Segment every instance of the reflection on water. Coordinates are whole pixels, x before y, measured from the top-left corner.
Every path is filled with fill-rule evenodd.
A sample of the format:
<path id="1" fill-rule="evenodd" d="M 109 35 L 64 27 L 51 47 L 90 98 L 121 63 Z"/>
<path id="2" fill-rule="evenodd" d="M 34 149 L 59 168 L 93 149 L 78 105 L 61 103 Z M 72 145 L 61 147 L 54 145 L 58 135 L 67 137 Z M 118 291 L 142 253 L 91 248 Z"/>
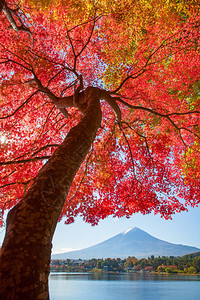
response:
<path id="1" fill-rule="evenodd" d="M 126 300 L 200 300 L 200 276 L 171 275 L 151 274 L 141 273 L 130 274 L 82 273 L 52 273 L 49 280 L 50 288 L 50 299 L 53 300 Z"/>
<path id="2" fill-rule="evenodd" d="M 114 281 L 118 280 L 129 281 L 167 281 L 200 281 L 200 276 L 196 275 L 191 275 L 165 274 L 161 274 L 139 273 L 129 273 L 121 274 L 99 273 L 70 273 L 60 272 L 50 273 L 51 280 L 93 280 Z"/>

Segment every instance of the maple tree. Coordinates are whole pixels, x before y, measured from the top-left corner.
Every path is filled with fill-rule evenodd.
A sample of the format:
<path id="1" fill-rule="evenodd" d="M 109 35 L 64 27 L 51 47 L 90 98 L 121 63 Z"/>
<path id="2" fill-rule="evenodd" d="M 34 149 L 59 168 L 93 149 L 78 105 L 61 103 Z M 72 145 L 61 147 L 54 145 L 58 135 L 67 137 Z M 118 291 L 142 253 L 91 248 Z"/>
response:
<path id="1" fill-rule="evenodd" d="M 0 138 L 1 152 L 0 156 L 1 180 L 0 221 L 2 226 L 5 211 L 9 209 L 6 233 L 0 256 L 0 276 L 1 288 L 0 295 L 5 299 L 48 299 L 48 279 L 52 237 L 58 220 L 64 217 L 67 224 L 73 222 L 77 214 L 93 225 L 110 215 L 117 217 L 125 216 L 130 217 L 133 213 L 140 212 L 146 214 L 153 211 L 168 219 L 176 212 L 187 210 L 187 205 L 196 206 L 199 202 L 200 190 L 199 139 L 200 135 L 199 106 L 200 74 L 199 51 L 199 14 L 198 1 L 147 1 L 143 0 L 107 1 L 31 1 L 7 2 L 0 0 L 1 19 L 0 40 L 1 127 Z"/>

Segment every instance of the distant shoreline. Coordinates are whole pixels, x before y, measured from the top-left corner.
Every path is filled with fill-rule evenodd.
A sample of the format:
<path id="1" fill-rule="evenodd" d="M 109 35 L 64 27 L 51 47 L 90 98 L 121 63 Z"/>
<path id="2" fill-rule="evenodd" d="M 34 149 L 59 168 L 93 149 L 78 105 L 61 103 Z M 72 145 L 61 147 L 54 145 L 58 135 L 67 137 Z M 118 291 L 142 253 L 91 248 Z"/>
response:
<path id="1" fill-rule="evenodd" d="M 74 272 L 72 271 L 62 271 L 52 270 L 51 269 L 50 274 L 57 274 L 55 273 L 62 274 L 75 274 L 79 275 L 88 274 L 94 273 L 92 274 L 98 274 L 123 275 L 141 274 L 145 274 L 160 275 L 174 276 L 178 275 L 189 276 L 200 276 L 200 273 L 191 274 L 191 273 L 180 272 L 174 273 L 159 272 L 151 271 L 153 272 L 142 271 L 126 272 L 122 272 L 104 271 L 89 271 L 85 272 L 79 271 Z"/>
<path id="2" fill-rule="evenodd" d="M 94 271 L 84 272 L 71 272 L 57 271 L 53 271 L 53 269 L 50 273 L 50 275 L 68 274 L 75 275 L 80 275 L 97 274 L 101 274 L 118 275 L 126 275 L 143 274 L 155 275 L 176 276 L 178 275 L 183 276 L 200 276 L 200 273 L 193 274 L 187 273 L 181 272 L 183 273 L 168 273 L 162 272 L 164 273 L 154 272 L 142 272 L 138 271 L 134 272 L 104 272 L 106 271 L 98 272 Z"/>
<path id="3" fill-rule="evenodd" d="M 127 273 L 127 274 L 134 273 L 141 273 L 164 274 L 168 274 L 195 275 L 200 274 L 200 252 L 195 255 L 189 255 L 177 258 L 178 257 L 154 257 L 153 255 L 147 259 L 144 258 L 139 260 L 134 256 L 124 259 L 116 258 L 118 259 L 110 258 L 102 259 L 80 260 L 82 259 L 76 260 L 67 259 L 65 260 L 51 260 L 50 270 L 56 272 L 82 272 L 105 273 L 114 273 L 118 274 Z"/>

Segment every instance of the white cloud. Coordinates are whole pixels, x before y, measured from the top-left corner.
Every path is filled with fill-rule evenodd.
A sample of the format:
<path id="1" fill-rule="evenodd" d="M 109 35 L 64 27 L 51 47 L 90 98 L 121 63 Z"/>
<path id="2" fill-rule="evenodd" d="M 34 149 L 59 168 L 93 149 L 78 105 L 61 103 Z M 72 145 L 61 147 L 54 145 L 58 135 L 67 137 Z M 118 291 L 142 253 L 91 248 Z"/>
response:
<path id="1" fill-rule="evenodd" d="M 62 248 L 62 249 L 55 251 L 57 250 L 54 251 L 53 249 L 52 254 L 57 254 L 64 253 L 72 251 L 80 250 L 80 247 L 79 249 L 69 248 Z"/>

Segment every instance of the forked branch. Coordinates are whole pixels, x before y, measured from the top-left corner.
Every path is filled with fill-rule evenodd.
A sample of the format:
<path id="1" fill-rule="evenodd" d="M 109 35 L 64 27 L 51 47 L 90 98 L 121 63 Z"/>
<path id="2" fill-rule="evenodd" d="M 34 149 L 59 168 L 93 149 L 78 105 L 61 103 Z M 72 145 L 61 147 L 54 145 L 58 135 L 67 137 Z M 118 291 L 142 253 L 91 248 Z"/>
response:
<path id="1" fill-rule="evenodd" d="M 67 34 L 67 36 L 66 36 L 69 41 L 73 54 L 74 58 L 73 71 L 76 72 L 76 68 L 77 62 L 78 57 L 82 54 L 90 42 L 95 28 L 96 22 L 103 16 L 96 16 L 96 9 L 95 12 L 93 19 L 76 26 L 70 29 L 68 29 L 65 23 Z M 75 47 L 73 43 L 73 39 L 71 38 L 70 33 L 71 32 L 76 28 L 80 26 L 84 25 L 91 22 L 93 22 L 92 28 L 88 38 L 86 42 L 83 45 L 81 49 L 77 52 L 76 53 Z"/>
<path id="2" fill-rule="evenodd" d="M 32 34 L 29 28 L 26 26 L 24 24 L 18 13 L 19 8 L 18 8 L 14 10 L 8 7 L 5 1 L 6 0 L 0 0 L 0 14 L 3 11 L 7 18 L 12 28 L 17 32 L 22 31 L 27 32 L 31 37 L 32 35 Z M 17 24 L 13 16 L 14 15 L 15 15 L 19 21 L 21 25 L 19 27 Z"/>
<path id="3" fill-rule="evenodd" d="M 118 92 L 129 79 L 135 79 L 147 71 L 147 67 L 158 62 L 159 61 L 150 62 L 152 58 L 157 52 L 163 48 L 172 44 L 171 40 L 179 34 L 180 34 L 181 30 L 179 30 L 179 31 L 167 38 L 150 54 L 141 68 L 137 71 L 131 74 L 127 74 L 127 75 L 122 81 L 119 86 L 115 90 L 111 91 L 111 94 L 114 94 Z M 179 52 L 183 49 L 176 51 L 175 50 L 172 54 L 171 50 L 170 53 L 166 56 L 162 57 L 162 58 L 158 60 L 161 61 L 166 58 L 177 52 Z"/>
<path id="4" fill-rule="evenodd" d="M 181 131 L 182 130 L 183 130 L 187 131 L 195 136 L 200 139 L 200 136 L 193 132 L 189 129 L 184 127 L 180 127 L 177 125 L 175 123 L 170 117 L 171 116 L 178 115 L 178 116 L 194 114 L 200 114 L 200 111 L 194 110 L 182 113 L 175 113 L 163 114 L 149 108 L 148 108 L 141 106 L 135 106 L 130 104 L 118 97 L 116 97 L 116 101 L 117 100 L 126 106 L 135 110 L 139 110 L 146 111 L 157 116 L 167 119 L 169 121 L 179 134 L 180 138 L 182 141 L 185 147 L 187 146 L 182 136 Z"/>

